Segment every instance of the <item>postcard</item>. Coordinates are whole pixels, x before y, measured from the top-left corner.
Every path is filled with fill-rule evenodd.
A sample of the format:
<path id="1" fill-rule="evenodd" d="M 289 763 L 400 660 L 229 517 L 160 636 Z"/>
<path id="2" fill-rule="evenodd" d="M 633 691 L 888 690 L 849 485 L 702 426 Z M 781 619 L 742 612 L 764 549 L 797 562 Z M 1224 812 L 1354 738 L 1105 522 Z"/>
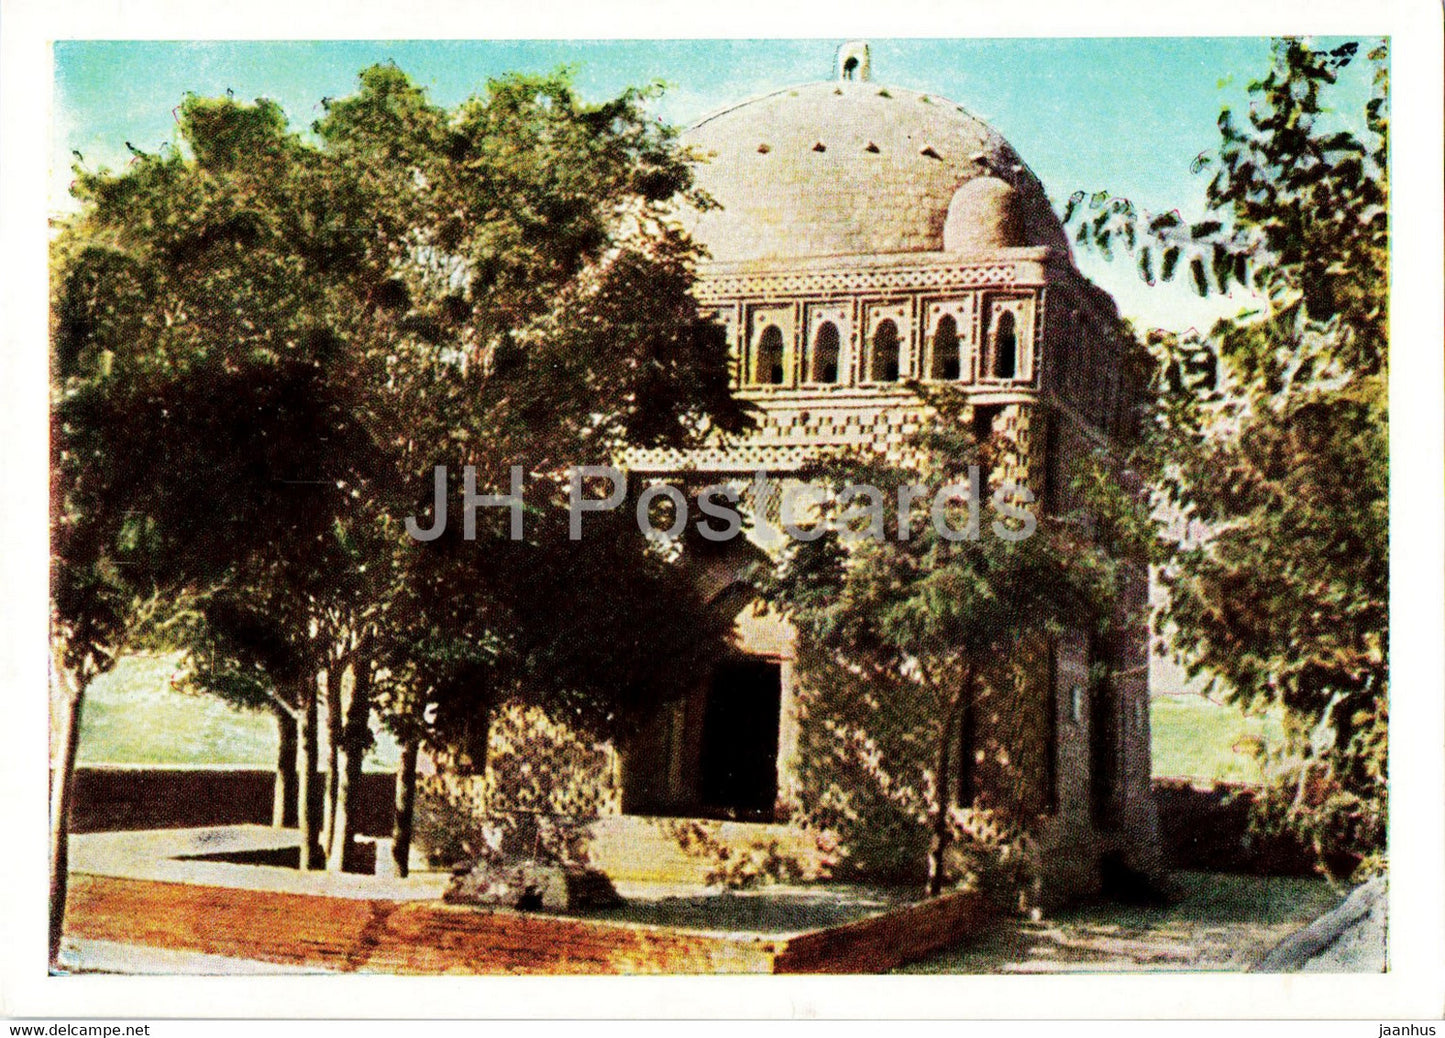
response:
<path id="1" fill-rule="evenodd" d="M 1404 14 L 1369 31 L 1241 29 L 1024 36 L 902 19 L 894 32 L 738 38 L 718 32 L 554 33 L 363 39 L 223 34 L 51 32 L 44 258 L 27 356 L 49 490 L 45 669 L 50 777 L 26 816 L 48 815 L 48 950 L 22 945 L 37 994 L 15 1006 L 109 1006 L 143 975 L 175 978 L 173 1013 L 208 1015 L 195 996 L 222 977 L 316 992 L 321 1015 L 380 1015 L 356 978 L 463 978 L 772 975 L 749 1013 L 777 1015 L 796 974 L 868 975 L 852 992 L 810 1000 L 813 1015 L 892 1015 L 867 994 L 927 974 L 924 1015 L 969 1015 L 944 992 L 984 992 L 992 1015 L 1037 1012 L 1002 995 L 1086 974 L 1103 985 L 1074 1015 L 1219 1015 L 1210 984 L 1247 984 L 1260 1015 L 1343 1015 L 1350 996 L 1382 1019 L 1438 1011 L 1411 905 L 1439 905 L 1438 848 L 1400 839 L 1405 774 L 1439 774 L 1438 704 L 1414 701 L 1439 664 L 1412 640 L 1440 604 L 1399 626 L 1400 545 L 1439 534 L 1438 465 L 1407 533 L 1399 422 L 1440 411 L 1435 344 L 1400 200 L 1418 189 L 1394 109 L 1419 114 Z M 567 995 L 523 1015 L 736 1015 L 713 995 L 640 1006 L 635 988 L 583 1006 Z M 485 1015 L 474 980 L 448 989 L 452 1014 Z M 1392 662 L 1417 683 L 1392 697 Z"/>

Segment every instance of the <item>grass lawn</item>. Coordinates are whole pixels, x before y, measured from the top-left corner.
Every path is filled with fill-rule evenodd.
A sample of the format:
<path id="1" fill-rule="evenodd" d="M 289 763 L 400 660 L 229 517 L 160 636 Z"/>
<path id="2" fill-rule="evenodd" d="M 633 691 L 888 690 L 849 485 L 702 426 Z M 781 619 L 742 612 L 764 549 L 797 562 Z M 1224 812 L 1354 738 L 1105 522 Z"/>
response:
<path id="1" fill-rule="evenodd" d="M 1279 941 L 1337 905 L 1343 895 L 1322 879 L 1181 872 L 1172 874 L 1181 887 L 1182 898 L 1168 907 L 1146 907 L 1101 903 L 1070 908 L 1039 922 L 1004 917 L 986 927 L 981 935 L 899 970 L 910 973 L 1021 973 L 1147 971 L 1243 971 L 1259 960 Z"/>
<path id="2" fill-rule="evenodd" d="M 80 764 L 181 765 L 222 765 L 273 768 L 277 746 L 276 722 L 270 713 L 239 711 L 210 695 L 181 693 L 170 686 L 170 678 L 177 668 L 177 656 L 171 655 L 125 657 L 113 670 L 95 681 L 86 694 L 79 751 Z M 366 761 L 367 770 L 393 771 L 399 754 L 395 743 L 384 731 Z M 324 721 L 321 731 L 323 754 L 326 750 Z"/>
<path id="3" fill-rule="evenodd" d="M 1155 697 L 1151 705 L 1153 775 L 1163 777 L 1184 777 L 1208 782 L 1217 781 L 1256 783 L 1260 781 L 1260 769 L 1253 752 L 1261 739 L 1277 740 L 1282 734 L 1278 715 L 1247 715 L 1237 707 L 1217 703 L 1200 695 L 1182 694 Z"/>

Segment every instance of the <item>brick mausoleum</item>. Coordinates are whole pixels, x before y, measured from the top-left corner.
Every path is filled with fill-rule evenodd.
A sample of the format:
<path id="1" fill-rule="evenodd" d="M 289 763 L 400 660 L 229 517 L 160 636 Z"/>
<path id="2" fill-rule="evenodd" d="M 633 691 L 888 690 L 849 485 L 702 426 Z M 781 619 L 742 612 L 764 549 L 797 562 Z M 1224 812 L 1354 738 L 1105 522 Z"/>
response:
<path id="1" fill-rule="evenodd" d="M 758 428 L 739 445 L 632 455 L 626 463 L 633 480 L 747 485 L 758 468 L 784 479 L 830 448 L 863 444 L 893 455 L 927 415 L 906 380 L 946 381 L 964 388 L 976 433 L 998 433 L 1010 444 L 1010 476 L 1030 485 L 1043 512 L 1069 508 L 1069 476 L 1082 454 L 1130 437 L 1142 371 L 1118 333 L 1114 302 L 1075 269 L 1066 235 L 1038 180 L 1001 136 L 947 98 L 881 84 L 873 78 L 866 44 L 842 47 L 833 78 L 781 90 L 725 109 L 689 128 L 683 139 L 704 156 L 697 180 L 721 207 L 695 216 L 691 230 L 711 256 L 699 271 L 696 297 L 728 330 L 738 394 L 758 407 Z M 424 781 L 418 836 L 424 848 L 444 858 L 488 815 L 531 833 L 538 817 L 572 821 L 593 863 L 621 878 L 707 878 L 725 847 L 731 863 L 793 857 L 810 876 L 829 862 L 834 875 L 905 879 L 921 875 L 926 843 L 919 792 L 931 781 L 930 764 L 905 731 L 873 729 L 876 688 L 811 688 L 800 676 L 798 640 L 788 624 L 755 599 L 745 578 L 771 546 L 759 535 L 683 557 L 720 607 L 736 613 L 734 644 L 726 660 L 620 746 L 598 742 L 532 711 L 504 708 L 492 722 L 485 767 L 471 775 L 446 770 Z M 1114 637 L 1071 636 L 1033 646 L 1006 666 L 966 727 L 958 800 L 983 831 L 996 814 L 1027 830 L 1045 896 L 1052 900 L 1097 887 L 1103 862 L 1152 869 L 1159 853 L 1151 795 L 1145 566 L 1134 566 Z"/>

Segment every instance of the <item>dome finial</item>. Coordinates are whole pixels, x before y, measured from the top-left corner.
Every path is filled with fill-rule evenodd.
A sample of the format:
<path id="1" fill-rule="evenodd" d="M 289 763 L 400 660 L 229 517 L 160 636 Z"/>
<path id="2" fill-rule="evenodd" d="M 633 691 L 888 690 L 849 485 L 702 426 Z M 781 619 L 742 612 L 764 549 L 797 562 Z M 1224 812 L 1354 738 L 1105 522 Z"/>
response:
<path id="1" fill-rule="evenodd" d="M 870 79 L 870 50 L 867 41 L 849 41 L 839 48 L 837 62 L 837 77 L 840 81 L 847 80 L 866 81 Z"/>

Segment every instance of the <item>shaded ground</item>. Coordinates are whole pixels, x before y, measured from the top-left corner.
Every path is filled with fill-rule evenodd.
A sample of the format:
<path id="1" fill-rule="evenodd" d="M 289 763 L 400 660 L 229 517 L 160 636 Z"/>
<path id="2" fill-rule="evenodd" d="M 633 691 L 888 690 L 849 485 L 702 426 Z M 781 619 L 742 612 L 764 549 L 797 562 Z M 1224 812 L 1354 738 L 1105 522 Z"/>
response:
<path id="1" fill-rule="evenodd" d="M 892 888 L 849 885 L 770 886 L 751 891 L 722 892 L 715 888 L 618 883 L 617 890 L 628 900 L 621 907 L 573 912 L 580 917 L 717 932 L 775 935 L 796 933 L 854 922 L 919 899 L 915 888 Z"/>
<path id="2" fill-rule="evenodd" d="M 900 969 L 912 973 L 1032 973 L 1150 971 L 1244 971 L 1260 960 L 1269 949 L 1340 902 L 1341 893 L 1320 879 L 1180 872 L 1174 875 L 1184 894 L 1178 903 L 1160 908 L 1097 903 L 1073 908 L 1039 922 L 1008 918 L 971 941 Z"/>

